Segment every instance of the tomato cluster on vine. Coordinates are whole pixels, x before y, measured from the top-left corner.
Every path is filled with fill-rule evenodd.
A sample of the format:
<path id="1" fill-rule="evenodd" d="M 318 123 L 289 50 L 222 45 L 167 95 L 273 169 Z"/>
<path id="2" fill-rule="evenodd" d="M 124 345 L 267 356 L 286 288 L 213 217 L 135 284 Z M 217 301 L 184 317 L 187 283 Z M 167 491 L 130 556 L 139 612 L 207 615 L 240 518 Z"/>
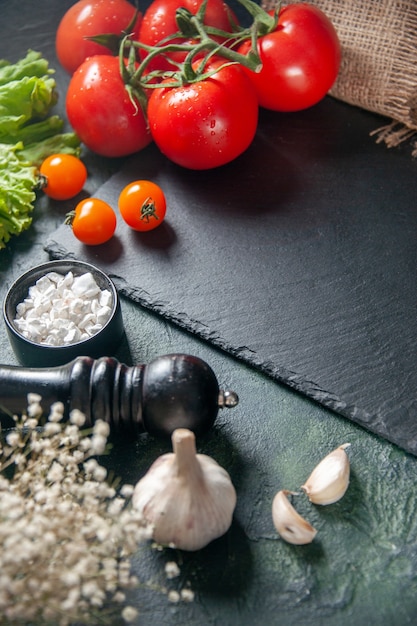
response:
<path id="1" fill-rule="evenodd" d="M 178 165 L 192 169 L 208 169 L 224 165 L 242 154 L 250 145 L 256 134 L 260 106 L 280 113 L 298 111 L 315 105 L 328 93 L 338 75 L 341 53 L 337 32 L 325 14 L 315 6 L 298 2 L 266 12 L 252 0 L 238 0 L 251 18 L 251 25 L 243 28 L 225 0 L 153 0 L 143 15 L 126 0 L 80 0 L 64 15 L 58 30 L 56 42 L 58 60 L 72 74 L 66 97 L 67 116 L 72 127 L 86 146 L 98 154 L 109 157 L 125 156 L 143 149 L 153 141 L 164 155 Z M 106 27 L 107 13 L 113 14 L 113 24 Z"/>

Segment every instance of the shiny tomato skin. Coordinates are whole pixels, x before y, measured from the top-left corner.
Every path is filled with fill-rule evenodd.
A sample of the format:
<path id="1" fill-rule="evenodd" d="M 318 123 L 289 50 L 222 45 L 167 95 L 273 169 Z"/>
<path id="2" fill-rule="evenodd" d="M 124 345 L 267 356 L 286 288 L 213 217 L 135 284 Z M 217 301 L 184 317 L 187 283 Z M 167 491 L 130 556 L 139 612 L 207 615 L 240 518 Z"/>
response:
<path id="1" fill-rule="evenodd" d="M 110 55 L 97 55 L 86 60 L 76 71 L 71 78 L 66 95 L 66 109 L 69 122 L 84 144 L 93 152 L 106 157 L 117 157 L 126 156 L 142 149 L 150 143 L 151 139 L 145 118 L 139 104 L 135 106 L 131 101 L 120 74 L 118 58 Z"/>
<path id="2" fill-rule="evenodd" d="M 71 226 L 75 237 L 80 241 L 86 245 L 100 245 L 110 240 L 115 232 L 117 224 L 116 214 L 110 205 L 104 201 L 98 198 L 91 197 L 83 200 L 78 203 L 74 211 L 71 222 Z"/>
<path id="3" fill-rule="evenodd" d="M 176 87 L 163 87 L 153 90 L 148 106 L 148 119 L 153 139 L 163 154 L 175 163 L 186 168 L 198 170 L 214 168 L 228 163 L 240 155 L 249 147 L 256 133 L 258 117 L 258 105 L 256 93 L 250 81 L 239 65 L 222 66 L 222 60 L 210 63 L 210 68 L 219 68 L 215 74 L 201 81 Z"/>
<path id="4" fill-rule="evenodd" d="M 166 212 L 166 200 L 165 195 L 161 188 L 154 182 L 146 180 L 138 180 L 132 182 L 123 188 L 119 196 L 118 203 L 120 213 L 124 221 L 134 230 L 142 232 L 153 230 L 162 224 L 164 220 Z"/>
<path id="5" fill-rule="evenodd" d="M 179 32 L 175 17 L 178 8 L 183 7 L 195 15 L 202 4 L 204 0 L 154 0 L 144 13 L 139 32 L 139 42 L 155 47 L 166 37 Z M 232 32 L 233 24 L 237 24 L 237 19 L 234 13 L 223 0 L 207 0 L 204 24 L 228 32 Z M 150 70 L 171 70 L 175 69 L 174 65 L 159 55 L 148 66 Z M 170 57 L 180 62 L 184 59 L 185 54 L 171 53 Z M 142 59 L 146 56 L 146 52 L 141 50 Z M 184 44 L 184 38 L 180 41 Z"/>
<path id="6" fill-rule="evenodd" d="M 135 8 L 128 0 L 80 0 L 69 8 L 62 18 L 57 30 L 55 43 L 57 58 L 64 69 L 71 75 L 87 57 L 99 54 L 109 54 L 109 49 L 85 38 L 103 34 L 114 34 L 119 35 L 127 28 L 134 16 Z M 139 12 L 132 34 L 132 38 L 138 40 L 139 30 L 142 16 Z"/>
<path id="7" fill-rule="evenodd" d="M 75 156 L 70 154 L 52 154 L 43 161 L 39 168 L 39 172 L 46 182 L 42 189 L 45 194 L 51 198 L 57 200 L 67 200 L 76 196 L 83 188 L 87 178 L 87 170 L 83 162 Z"/>
<path id="8" fill-rule="evenodd" d="M 341 48 L 337 33 L 332 23 L 320 9 L 306 3 L 297 3 L 283 7 L 279 14 L 278 26 L 275 31 L 259 38 L 258 49 L 263 67 L 259 73 L 255 73 L 248 69 L 244 69 L 250 77 L 257 91 L 260 106 L 272 110 L 287 112 L 302 110 L 311 107 L 322 99 L 333 85 L 338 73 L 341 57 Z M 251 46 L 251 41 L 246 41 L 237 50 L 246 55 Z"/>

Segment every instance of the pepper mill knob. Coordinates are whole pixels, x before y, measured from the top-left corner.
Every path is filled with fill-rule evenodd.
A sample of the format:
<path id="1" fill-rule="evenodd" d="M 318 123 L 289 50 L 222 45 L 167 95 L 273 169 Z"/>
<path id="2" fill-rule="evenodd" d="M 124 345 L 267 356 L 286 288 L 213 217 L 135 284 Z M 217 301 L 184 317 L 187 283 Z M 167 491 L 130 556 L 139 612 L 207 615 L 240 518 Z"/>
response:
<path id="1" fill-rule="evenodd" d="M 38 393 L 42 398 L 42 406 L 45 413 L 53 403 L 59 401 L 63 402 L 67 416 L 73 408 L 84 412 L 88 426 L 92 424 L 97 417 L 109 423 L 112 432 L 146 432 L 155 436 L 170 437 L 175 428 L 187 428 L 197 435 L 207 432 L 215 422 L 219 408 L 237 406 L 238 398 L 234 391 L 220 390 L 216 376 L 208 364 L 200 358 L 190 355 L 177 353 L 160 356 L 146 365 L 127 366 L 111 357 L 103 357 L 95 360 L 89 357 L 79 357 L 65 365 L 49 368 L 24 368 L 16 366 L 0 366 L 0 411 L 17 414 L 26 410 L 28 393 Z"/>

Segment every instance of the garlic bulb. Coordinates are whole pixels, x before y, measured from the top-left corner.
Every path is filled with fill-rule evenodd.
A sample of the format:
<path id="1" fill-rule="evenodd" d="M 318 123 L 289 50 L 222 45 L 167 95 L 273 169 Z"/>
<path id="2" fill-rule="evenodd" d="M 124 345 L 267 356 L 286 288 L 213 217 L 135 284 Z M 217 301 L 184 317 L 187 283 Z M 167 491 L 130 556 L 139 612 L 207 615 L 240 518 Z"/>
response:
<path id="1" fill-rule="evenodd" d="M 195 434 L 187 429 L 175 429 L 172 435 L 173 452 L 162 455 L 154 462 L 146 474 L 136 485 L 132 498 L 132 506 L 142 513 L 144 517 L 153 527 L 153 539 L 159 544 L 190 551 L 201 549 L 213 540 L 224 534 L 230 527 L 236 503 L 236 493 L 228 473 L 213 459 L 206 455 L 196 453 Z"/>
<path id="2" fill-rule="evenodd" d="M 301 488 L 305 491 L 310 501 L 316 504 L 325 505 L 332 504 L 342 498 L 348 488 L 350 476 L 350 465 L 348 456 L 344 450 L 351 444 L 347 443 L 340 446 L 327 455 L 315 468 L 305 483 Z"/>
<path id="3" fill-rule="evenodd" d="M 293 544 L 300 545 L 311 543 L 317 533 L 316 529 L 295 510 L 288 500 L 288 495 L 298 495 L 286 490 L 281 490 L 274 497 L 272 505 L 272 516 L 274 525 L 279 535 L 286 541 Z"/>

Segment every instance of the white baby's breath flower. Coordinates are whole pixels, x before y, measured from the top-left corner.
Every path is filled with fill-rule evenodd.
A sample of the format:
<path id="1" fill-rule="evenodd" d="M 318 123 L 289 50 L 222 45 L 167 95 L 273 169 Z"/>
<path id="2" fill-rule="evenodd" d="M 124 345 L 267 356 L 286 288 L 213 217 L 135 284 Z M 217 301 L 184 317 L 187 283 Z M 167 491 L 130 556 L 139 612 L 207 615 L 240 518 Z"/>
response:
<path id="1" fill-rule="evenodd" d="M 25 455 L 20 453 L 16 453 L 14 457 L 14 461 L 15 465 L 19 467 L 23 467 L 25 464 L 26 459 Z"/>
<path id="2" fill-rule="evenodd" d="M 61 432 L 62 427 L 61 427 L 60 423 L 51 422 L 47 422 L 45 425 L 44 429 L 44 433 L 46 437 L 50 437 L 57 434 Z"/>
<path id="3" fill-rule="evenodd" d="M 73 588 L 77 587 L 78 597 L 80 593 L 80 592 L 78 588 L 81 579 L 79 574 L 76 573 L 71 570 L 67 571 L 64 571 L 59 578 L 62 583 L 67 587 L 73 587 Z"/>
<path id="4" fill-rule="evenodd" d="M 180 593 L 181 599 L 182 601 L 187 602 L 193 602 L 194 600 L 195 595 L 193 591 L 189 588 L 183 588 Z"/>
<path id="5" fill-rule="evenodd" d="M 126 598 L 126 594 L 120 591 L 116 591 L 112 597 L 113 602 L 120 603 L 121 603 L 125 602 Z"/>
<path id="6" fill-rule="evenodd" d="M 117 571 L 118 566 L 118 562 L 117 559 L 110 557 L 105 557 L 102 561 L 102 566 L 104 575 L 107 577 L 113 576 Z"/>
<path id="7" fill-rule="evenodd" d="M 105 482 L 107 476 L 107 472 L 106 468 L 99 464 L 96 459 L 88 459 L 84 464 L 84 470 L 87 476 L 92 478 L 99 483 Z"/>
<path id="8" fill-rule="evenodd" d="M 107 443 L 107 439 L 104 435 L 94 434 L 91 439 L 91 450 L 93 454 L 100 455 L 104 454 L 106 448 Z"/>
<path id="9" fill-rule="evenodd" d="M 0 475 L 0 491 L 8 491 L 10 488 L 10 483 L 8 479 L 2 475 Z M 0 498 L 0 507 L 2 502 Z"/>
<path id="10" fill-rule="evenodd" d="M 165 573 L 168 579 L 172 579 L 179 576 L 180 574 L 180 570 L 177 563 L 174 561 L 170 561 L 166 563 L 165 568 Z"/>
<path id="11" fill-rule="evenodd" d="M 86 475 L 90 477 L 94 474 L 94 472 L 98 466 L 98 462 L 96 459 L 92 458 L 86 461 L 83 465 L 84 470 Z"/>
<path id="12" fill-rule="evenodd" d="M 91 598 L 97 594 L 98 594 L 100 590 L 98 585 L 96 581 L 92 580 L 86 582 L 82 585 L 81 590 L 82 595 L 86 597 L 87 598 Z"/>
<path id="13" fill-rule="evenodd" d="M 57 539 L 57 535 L 51 530 L 47 531 L 43 535 L 42 539 L 45 545 L 45 547 L 49 547 L 48 548 L 52 546 L 56 543 Z"/>
<path id="14" fill-rule="evenodd" d="M 179 592 L 175 590 L 170 590 L 168 593 L 168 600 L 172 603 L 176 603 L 180 602 L 181 598 Z"/>
<path id="15" fill-rule="evenodd" d="M 85 425 L 86 420 L 85 416 L 81 411 L 77 409 L 73 409 L 70 414 L 70 421 L 71 423 L 77 425 L 75 426 L 81 427 Z"/>
<path id="16" fill-rule="evenodd" d="M 107 439 L 110 433 L 110 428 L 108 423 L 100 419 L 98 419 L 97 421 L 96 419 L 93 429 L 93 434 L 99 436 L 101 436 Z"/>
<path id="17" fill-rule="evenodd" d="M 6 441 L 9 446 L 13 446 L 17 447 L 20 446 L 21 440 L 20 433 L 13 431 L 9 433 L 8 433 L 6 437 Z"/>
<path id="18" fill-rule="evenodd" d="M 80 434 L 78 426 L 75 424 L 70 424 L 65 428 L 64 433 L 65 437 L 67 437 L 70 446 L 72 446 L 77 445 L 80 439 Z"/>
<path id="19" fill-rule="evenodd" d="M 129 484 L 125 484 L 121 487 L 120 491 L 120 495 L 125 498 L 130 498 L 132 495 L 134 490 L 134 486 Z"/>
<path id="20" fill-rule="evenodd" d="M 32 392 L 27 394 L 27 399 L 28 407 L 33 404 L 37 403 L 38 404 L 41 402 L 42 398 L 42 396 L 38 394 Z"/>
<path id="21" fill-rule="evenodd" d="M 137 610 L 133 607 L 131 606 L 127 606 L 123 609 L 122 614 L 122 616 L 123 620 L 127 623 L 131 623 L 137 618 L 139 614 Z"/>
<path id="22" fill-rule="evenodd" d="M 79 465 L 83 461 L 85 457 L 85 453 L 80 449 L 76 449 L 72 451 L 72 456 L 73 462 L 77 465 Z M 81 446 L 81 442 L 84 440 L 81 440 L 80 444 Z"/>
<path id="23" fill-rule="evenodd" d="M 125 505 L 125 500 L 121 498 L 115 498 L 109 502 L 107 509 L 108 514 L 113 517 L 119 515 Z"/>
<path id="24" fill-rule="evenodd" d="M 78 587 L 74 585 L 69 591 L 68 594 L 60 605 L 60 609 L 64 612 L 72 612 L 76 610 L 80 599 L 80 591 Z"/>
<path id="25" fill-rule="evenodd" d="M 38 420 L 35 418 L 28 418 L 25 422 L 25 427 L 30 430 L 33 430 L 37 428 L 39 424 Z"/>
<path id="26" fill-rule="evenodd" d="M 37 418 L 41 417 L 43 412 L 40 403 L 36 402 L 33 402 L 28 405 L 27 410 L 28 416 L 31 418 Z"/>
<path id="27" fill-rule="evenodd" d="M 98 465 L 95 470 L 93 475 L 94 479 L 98 482 L 102 482 L 106 480 L 107 474 L 107 469 L 102 466 Z"/>
<path id="28" fill-rule="evenodd" d="M 31 449 L 34 453 L 38 453 L 42 450 L 43 446 L 43 442 L 41 440 L 31 441 Z"/>
<path id="29" fill-rule="evenodd" d="M 84 453 L 90 450 L 91 448 L 91 439 L 88 437 L 84 437 L 79 443 L 79 450 Z"/>
<path id="30" fill-rule="evenodd" d="M 51 482 L 61 482 L 64 476 L 64 469 L 61 464 L 55 461 L 54 461 L 47 475 L 47 480 Z"/>
<path id="31" fill-rule="evenodd" d="M 50 412 L 48 418 L 49 422 L 58 422 L 62 421 L 64 414 L 64 406 L 62 402 L 54 402 L 50 408 Z"/>

